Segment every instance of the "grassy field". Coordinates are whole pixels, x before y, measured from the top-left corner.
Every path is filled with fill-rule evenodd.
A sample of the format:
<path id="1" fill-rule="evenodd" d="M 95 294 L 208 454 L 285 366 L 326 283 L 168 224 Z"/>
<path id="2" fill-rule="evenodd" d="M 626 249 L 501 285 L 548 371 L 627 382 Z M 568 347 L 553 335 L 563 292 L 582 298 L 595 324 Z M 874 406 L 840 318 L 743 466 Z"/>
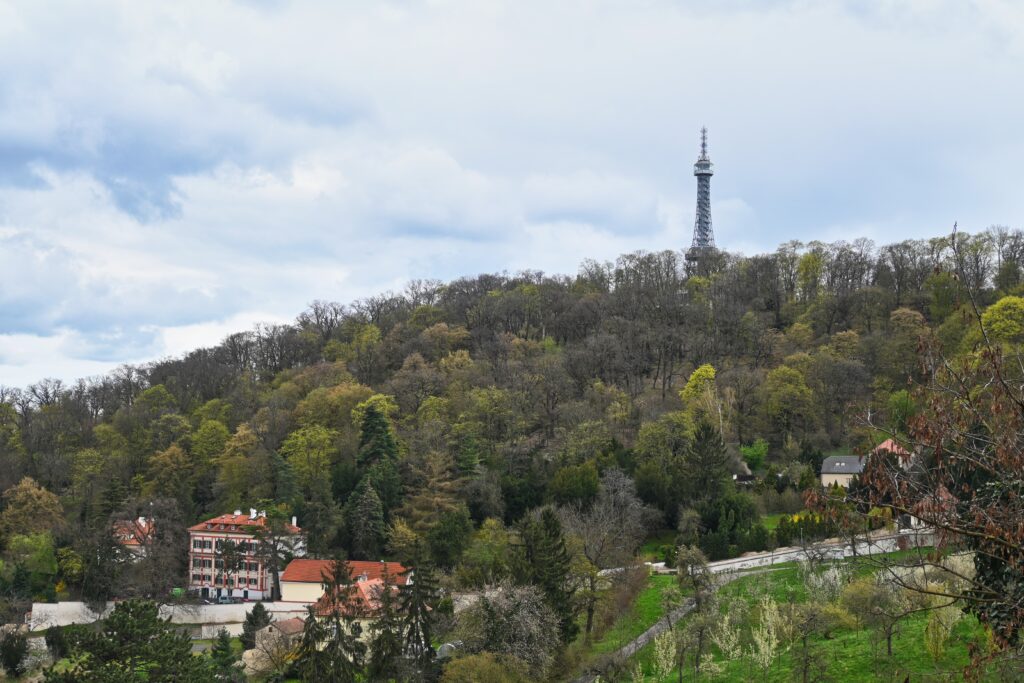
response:
<path id="1" fill-rule="evenodd" d="M 886 656 L 885 641 L 868 629 L 849 628 L 836 630 L 829 638 L 812 637 L 811 646 L 825 672 L 823 677 L 814 676 L 812 680 L 853 681 L 904 681 L 961 680 L 969 659 L 968 649 L 971 645 L 985 648 L 988 635 L 973 616 L 964 616 L 955 626 L 944 653 L 938 660 L 933 660 L 924 645 L 924 633 L 929 615 L 921 613 L 904 619 L 894 639 L 892 657 Z M 762 595 L 770 595 L 778 602 L 804 602 L 808 596 L 798 569 L 795 565 L 784 565 L 771 572 L 743 577 L 722 588 L 720 594 L 723 605 L 732 600 L 740 600 L 754 606 Z M 758 668 L 745 656 L 726 661 L 716 650 L 714 664 L 719 671 L 715 676 L 701 676 L 706 680 L 747 682 L 753 680 L 777 682 L 799 680 L 794 648 L 781 654 L 766 672 Z M 678 668 L 660 680 L 653 675 L 653 645 L 648 645 L 629 663 L 630 670 L 637 663 L 641 663 L 645 683 L 673 683 L 679 680 Z M 987 671 L 980 679 L 987 681 L 1009 680 L 1004 676 Z M 870 574 L 873 570 L 870 565 L 856 565 L 853 574 Z M 693 679 L 693 670 L 688 670 L 683 680 Z"/>
<path id="2" fill-rule="evenodd" d="M 639 593 L 631 608 L 624 613 L 605 631 L 599 636 L 587 643 L 582 636 L 568 648 L 564 656 L 565 661 L 571 663 L 562 678 L 570 678 L 593 662 L 617 650 L 637 637 L 661 619 L 664 613 L 664 590 L 674 584 L 674 577 L 653 575 L 648 578 L 646 587 Z"/>

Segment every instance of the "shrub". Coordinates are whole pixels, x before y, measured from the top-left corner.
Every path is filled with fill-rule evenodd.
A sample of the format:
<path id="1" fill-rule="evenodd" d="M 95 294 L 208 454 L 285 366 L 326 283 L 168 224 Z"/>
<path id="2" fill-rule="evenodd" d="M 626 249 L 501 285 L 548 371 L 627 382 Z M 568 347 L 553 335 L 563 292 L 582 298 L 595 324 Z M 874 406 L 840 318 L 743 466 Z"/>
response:
<path id="1" fill-rule="evenodd" d="M 762 438 L 757 438 L 752 444 L 740 447 L 739 449 L 747 465 L 752 472 L 762 468 L 768 453 L 769 445 L 767 441 Z"/>

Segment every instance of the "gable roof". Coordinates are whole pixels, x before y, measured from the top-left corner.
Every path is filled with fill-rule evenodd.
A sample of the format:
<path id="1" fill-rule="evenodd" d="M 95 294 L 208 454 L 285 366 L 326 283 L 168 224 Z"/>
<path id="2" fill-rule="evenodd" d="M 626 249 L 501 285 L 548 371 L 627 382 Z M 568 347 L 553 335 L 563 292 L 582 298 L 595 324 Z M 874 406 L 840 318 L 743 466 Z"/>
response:
<path id="1" fill-rule="evenodd" d="M 384 581 L 378 578 L 361 581 L 351 584 L 347 591 L 347 596 L 342 598 L 337 594 L 331 596 L 326 593 L 320 597 L 314 605 L 315 615 L 320 616 L 328 616 L 335 613 L 340 613 L 355 617 L 364 617 L 371 616 L 380 608 L 380 594 L 384 587 Z M 398 590 L 393 586 L 388 586 L 387 590 Z"/>
<path id="2" fill-rule="evenodd" d="M 196 532 L 207 531 L 232 532 L 252 535 L 257 529 L 267 527 L 266 516 L 259 514 L 233 514 L 229 513 L 212 518 L 191 527 L 187 530 Z M 283 527 L 288 534 L 301 534 L 301 529 L 294 525 L 287 523 Z"/>
<path id="3" fill-rule="evenodd" d="M 822 463 L 821 474 L 856 474 L 861 473 L 864 469 L 866 461 L 866 456 L 847 455 L 845 456 L 830 456 L 825 458 Z"/>
<path id="4" fill-rule="evenodd" d="M 113 524 L 113 532 L 118 541 L 124 546 L 133 547 L 139 547 L 149 540 L 154 528 L 153 522 L 144 517 L 130 520 L 116 520 Z"/>
<path id="5" fill-rule="evenodd" d="M 404 585 L 408 582 L 407 568 L 397 562 L 347 561 L 352 580 L 360 583 L 363 576 L 367 580 L 382 580 L 386 572 L 392 585 Z M 300 558 L 294 559 L 289 563 L 279 578 L 283 582 L 315 583 L 321 584 L 325 573 L 329 574 L 334 564 L 334 560 L 325 560 Z"/>
<path id="6" fill-rule="evenodd" d="M 872 450 L 872 453 L 888 452 L 895 455 L 904 456 L 910 455 L 910 452 L 905 449 L 894 440 L 890 438 L 884 441 Z"/>
<path id="7" fill-rule="evenodd" d="M 303 619 L 299 617 L 294 617 L 288 619 L 272 622 L 268 628 L 272 628 L 285 635 L 296 635 L 303 632 L 305 627 L 305 623 Z"/>

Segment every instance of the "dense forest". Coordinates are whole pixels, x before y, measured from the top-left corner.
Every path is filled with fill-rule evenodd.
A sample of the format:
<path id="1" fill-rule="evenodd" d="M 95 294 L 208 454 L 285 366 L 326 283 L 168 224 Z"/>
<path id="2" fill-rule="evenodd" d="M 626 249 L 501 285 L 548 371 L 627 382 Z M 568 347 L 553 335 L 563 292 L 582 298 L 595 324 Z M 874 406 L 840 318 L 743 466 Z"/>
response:
<path id="1" fill-rule="evenodd" d="M 390 293 L 346 304 L 317 300 L 290 325 L 264 325 L 232 335 L 216 346 L 69 384 L 56 380 L 0 389 L 0 598 L 8 615 L 33 598 L 158 596 L 186 583 L 185 525 L 238 508 L 259 507 L 297 516 L 315 556 L 409 560 L 422 550 L 452 585 L 478 588 L 524 572 L 515 551 L 544 530 L 539 508 L 557 510 L 570 552 L 594 570 L 628 562 L 646 536 L 671 530 L 715 559 L 789 540 L 769 534 L 759 521 L 766 513 L 802 511 L 801 492 L 814 486 L 824 454 L 866 452 L 890 433 L 904 434 L 917 408 L 913 394 L 921 333 L 929 329 L 953 355 L 977 342 L 967 311 L 973 302 L 1003 328 L 1019 323 L 1024 234 L 997 227 L 982 232 L 876 246 L 871 241 L 786 243 L 772 253 L 748 257 L 721 252 L 689 265 L 678 251 L 624 254 L 613 263 L 585 262 L 575 277 L 530 272 L 482 275 L 448 282 L 412 281 L 401 294 Z M 119 562 L 110 521 L 139 514 L 155 517 L 165 550 L 142 563 Z M 579 600 L 588 631 L 593 627 L 594 604 Z M 589 538 L 599 532 L 618 540 L 611 550 Z"/>

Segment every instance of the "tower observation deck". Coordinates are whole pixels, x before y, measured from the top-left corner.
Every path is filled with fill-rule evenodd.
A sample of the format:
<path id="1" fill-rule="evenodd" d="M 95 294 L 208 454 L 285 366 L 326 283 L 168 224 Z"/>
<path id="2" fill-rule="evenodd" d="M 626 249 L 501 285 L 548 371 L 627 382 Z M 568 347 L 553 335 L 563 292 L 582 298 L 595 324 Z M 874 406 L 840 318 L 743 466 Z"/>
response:
<path id="1" fill-rule="evenodd" d="M 707 130 L 705 126 L 701 131 L 701 143 L 700 154 L 694 166 L 694 174 L 697 179 L 697 197 L 694 232 L 690 249 L 686 252 L 686 260 L 691 261 L 697 260 L 707 252 L 715 250 L 715 245 L 712 224 L 710 201 L 710 181 L 713 174 L 713 166 L 707 153 Z"/>

